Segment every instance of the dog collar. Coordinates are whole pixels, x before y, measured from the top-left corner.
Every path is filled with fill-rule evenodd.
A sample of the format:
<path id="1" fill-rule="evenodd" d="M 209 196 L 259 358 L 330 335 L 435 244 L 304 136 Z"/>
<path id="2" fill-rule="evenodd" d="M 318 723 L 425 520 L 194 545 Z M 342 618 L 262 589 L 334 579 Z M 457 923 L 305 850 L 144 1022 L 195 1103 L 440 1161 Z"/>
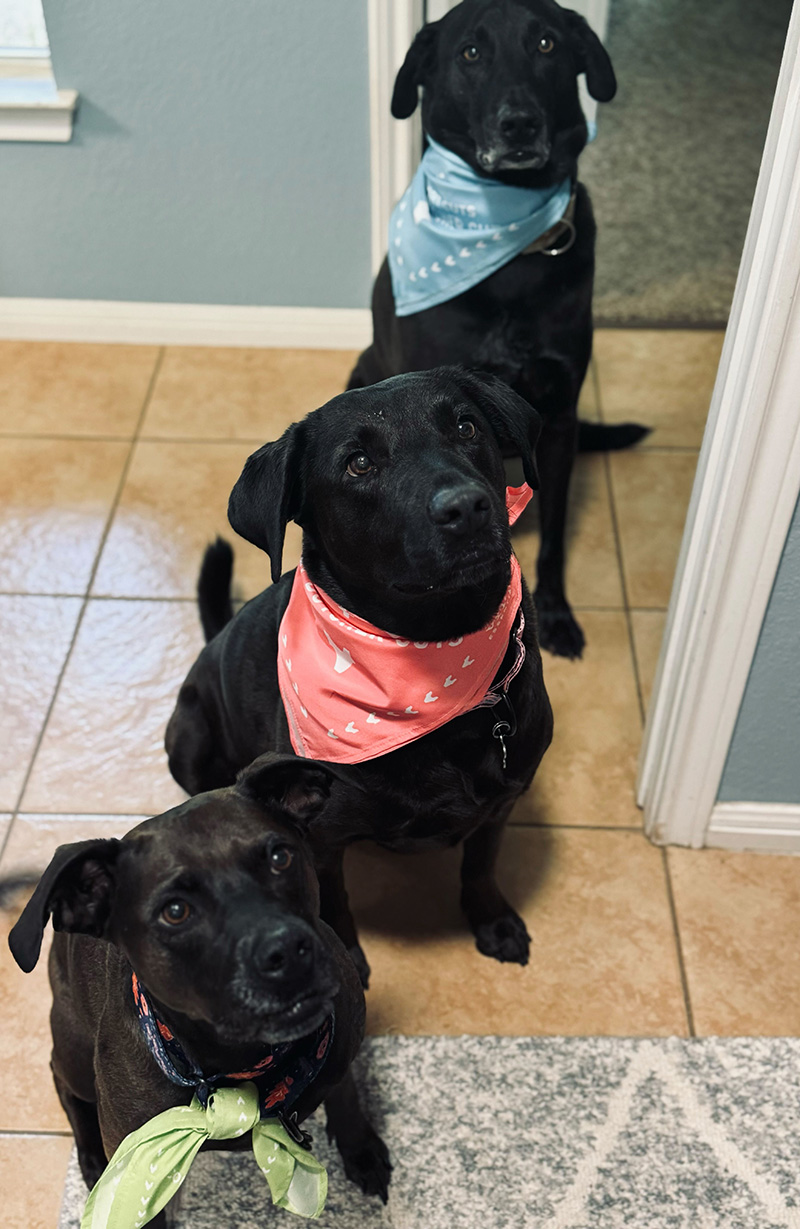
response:
<path id="1" fill-rule="evenodd" d="M 279 628 L 278 679 L 293 748 L 298 755 L 339 763 L 359 763 L 384 755 L 422 737 L 475 708 L 496 705 L 521 667 L 525 656 L 520 615 L 522 589 L 520 565 L 512 553 L 510 583 L 497 612 L 485 627 L 474 633 L 444 641 L 410 641 L 394 636 L 348 612 L 310 581 L 301 561 L 296 571 L 289 601 Z M 514 523 L 531 497 L 533 491 L 525 484 L 505 492 L 510 524 Z M 515 660 L 506 678 L 498 685 L 494 681 L 506 655 L 513 632 L 516 649 Z"/>
<path id="2" fill-rule="evenodd" d="M 397 316 L 411 315 L 451 299 L 476 285 L 566 221 L 573 187 L 569 178 L 547 188 L 528 188 L 508 185 L 497 179 L 481 176 L 459 156 L 430 139 L 410 185 L 390 216 L 388 257 Z M 555 236 L 536 250 L 556 254 L 567 248 Z"/>
<path id="3" fill-rule="evenodd" d="M 289 1107 L 318 1076 L 327 1058 L 334 1030 L 334 1016 L 329 1016 L 315 1032 L 298 1041 L 282 1043 L 269 1047 L 263 1058 L 251 1070 L 209 1075 L 204 1073 L 165 1024 L 159 1020 L 147 995 L 132 971 L 132 990 L 140 1027 L 149 1051 L 162 1072 L 171 1082 L 194 1090 L 200 1105 L 205 1107 L 211 1094 L 223 1084 L 253 1081 L 259 1091 L 262 1118 L 279 1116 L 291 1125 L 286 1115 Z"/>
<path id="4" fill-rule="evenodd" d="M 174 1083 L 195 1090 L 190 1104 L 163 1111 L 124 1138 L 90 1194 L 81 1221 L 81 1229 L 140 1229 L 162 1210 L 181 1186 L 198 1151 L 208 1140 L 234 1140 L 251 1131 L 254 1157 L 268 1183 L 274 1204 L 308 1219 L 320 1216 L 327 1196 L 327 1172 L 310 1152 L 311 1139 L 284 1110 L 316 1078 L 328 1054 L 333 1031 L 333 1015 L 308 1038 L 275 1046 L 249 1071 L 205 1076 L 156 1013 L 136 974 L 132 972 L 132 993 L 144 1039 L 162 1073 Z"/>

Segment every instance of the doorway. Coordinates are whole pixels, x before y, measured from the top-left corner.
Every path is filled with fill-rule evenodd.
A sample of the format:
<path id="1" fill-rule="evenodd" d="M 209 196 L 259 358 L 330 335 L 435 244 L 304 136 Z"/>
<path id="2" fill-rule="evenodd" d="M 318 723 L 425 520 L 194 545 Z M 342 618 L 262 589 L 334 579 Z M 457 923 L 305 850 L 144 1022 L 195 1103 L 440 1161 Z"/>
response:
<path id="1" fill-rule="evenodd" d="M 791 241 L 794 98 L 793 66 L 797 48 L 797 14 L 791 21 L 777 86 L 790 0 L 773 0 L 757 13 L 733 1 L 703 13 L 679 0 L 644 5 L 633 0 L 612 0 L 581 7 L 615 59 L 621 86 L 616 102 L 600 110 L 598 140 L 582 155 L 581 176 L 589 185 L 599 222 L 595 363 L 584 393 L 583 412 L 612 420 L 636 418 L 655 428 L 643 448 L 597 460 L 598 474 L 576 475 L 577 518 L 595 516 L 598 490 L 604 485 L 623 591 L 621 598 L 591 589 L 584 601 L 601 609 L 607 601 L 624 609 L 641 706 L 649 710 L 636 795 L 651 839 L 668 844 L 726 843 L 715 807 L 719 780 L 797 492 L 792 421 L 769 397 L 782 384 L 778 361 L 789 361 L 794 268 Z M 389 210 L 406 185 L 418 158 L 420 129 L 387 118 L 393 78 L 417 27 L 454 7 L 449 0 L 396 0 L 386 21 L 396 40 L 384 57 L 386 110 L 380 120 L 384 168 L 380 209 L 372 192 L 375 263 L 383 256 Z M 743 584 L 732 543 L 748 513 L 743 501 L 764 466 L 771 489 L 757 498 L 762 514 L 748 539 L 752 565 Z M 595 540 L 585 536 L 582 557 L 573 532 L 572 557 L 587 573 L 604 563 Z M 761 847 L 750 830 L 740 838 L 747 847 Z M 767 432 L 776 452 L 761 455 Z M 671 138 L 678 153 L 671 162 L 665 146 Z"/>

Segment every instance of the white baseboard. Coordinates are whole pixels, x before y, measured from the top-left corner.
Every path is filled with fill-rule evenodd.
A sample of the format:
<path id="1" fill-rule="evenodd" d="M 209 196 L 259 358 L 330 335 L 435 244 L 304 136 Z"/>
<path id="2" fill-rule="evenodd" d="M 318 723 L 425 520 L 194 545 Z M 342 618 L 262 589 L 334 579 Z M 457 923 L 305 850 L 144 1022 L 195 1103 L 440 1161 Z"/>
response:
<path id="1" fill-rule="evenodd" d="M 713 810 L 705 841 L 706 846 L 727 849 L 800 854 L 800 805 L 747 802 L 717 803 Z"/>
<path id="2" fill-rule="evenodd" d="M 369 309 L 189 304 L 0 297 L 0 339 L 171 345 L 353 349 L 360 349 L 370 344 L 372 332 Z"/>

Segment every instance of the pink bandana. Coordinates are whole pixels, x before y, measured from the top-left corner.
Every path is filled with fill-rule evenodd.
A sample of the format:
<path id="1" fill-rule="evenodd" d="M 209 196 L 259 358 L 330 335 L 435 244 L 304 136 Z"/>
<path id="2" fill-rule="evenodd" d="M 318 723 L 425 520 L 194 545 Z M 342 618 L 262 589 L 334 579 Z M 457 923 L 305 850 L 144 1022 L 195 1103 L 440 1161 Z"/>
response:
<path id="1" fill-rule="evenodd" d="M 500 695 L 489 690 L 505 655 L 521 603 L 521 571 L 515 556 L 511 556 L 511 581 L 497 612 L 482 630 L 447 641 L 411 642 L 382 631 L 340 607 L 310 581 L 301 561 L 296 571 L 290 598 L 279 629 L 278 679 L 293 748 L 298 755 L 341 763 L 357 763 L 381 756 L 419 738 L 478 706 L 495 704 Z M 525 484 L 505 492 L 510 524 L 514 523 L 532 496 L 532 490 Z M 520 630 L 517 661 L 503 685 L 519 670 L 524 656 Z"/>

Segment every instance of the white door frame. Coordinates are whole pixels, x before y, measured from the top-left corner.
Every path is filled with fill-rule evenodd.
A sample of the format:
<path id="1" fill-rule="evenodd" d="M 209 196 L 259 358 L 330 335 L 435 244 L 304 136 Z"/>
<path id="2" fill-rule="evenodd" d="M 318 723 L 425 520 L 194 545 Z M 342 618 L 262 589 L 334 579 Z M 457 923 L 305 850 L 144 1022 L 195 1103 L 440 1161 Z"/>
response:
<path id="1" fill-rule="evenodd" d="M 397 121 L 391 115 L 390 105 L 395 77 L 416 32 L 423 23 L 423 0 L 368 0 L 368 43 L 369 65 L 371 191 L 371 254 L 373 273 L 377 272 L 386 253 L 390 214 L 393 207 L 407 187 L 421 153 L 420 125 L 409 120 Z"/>
<path id="2" fill-rule="evenodd" d="M 794 5 L 748 230 L 681 548 L 640 761 L 638 801 L 644 807 L 646 832 L 658 843 L 697 847 L 710 843 L 749 848 L 800 848 L 800 808 L 780 808 L 780 840 L 776 840 L 775 808 L 753 805 L 733 823 L 731 804 L 716 806 L 719 786 L 755 649 L 800 488 L 800 58 L 800 5 Z"/>

